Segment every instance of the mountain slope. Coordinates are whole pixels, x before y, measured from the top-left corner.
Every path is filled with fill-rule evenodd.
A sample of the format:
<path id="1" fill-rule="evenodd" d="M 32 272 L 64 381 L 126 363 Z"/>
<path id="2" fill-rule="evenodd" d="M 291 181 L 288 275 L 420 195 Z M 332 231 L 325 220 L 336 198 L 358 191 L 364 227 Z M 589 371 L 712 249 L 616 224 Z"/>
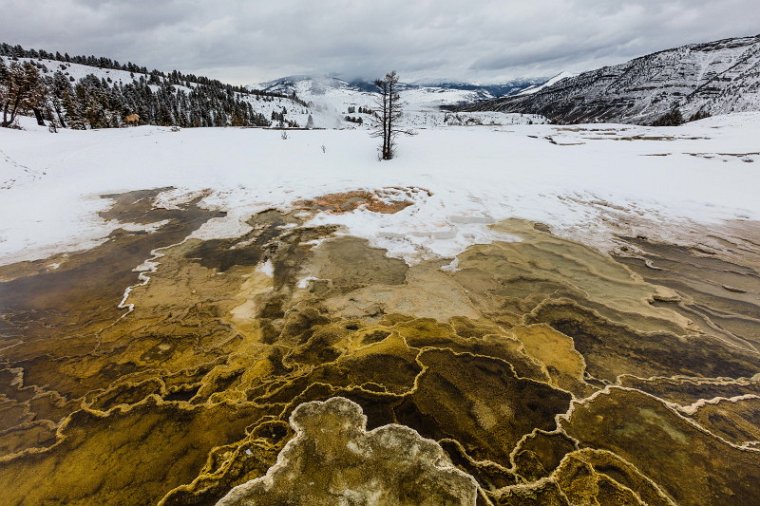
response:
<path id="1" fill-rule="evenodd" d="M 569 78 L 574 77 L 577 75 L 569 72 L 561 72 L 544 83 L 535 85 L 525 89 L 516 94 L 519 96 L 535 94 L 536 93 L 550 87 L 563 80 Z"/>
<path id="2" fill-rule="evenodd" d="M 661 118 L 674 108 L 678 108 L 685 119 L 701 116 L 760 110 L 760 35 L 752 37 L 735 38 L 702 44 L 689 45 L 644 56 L 620 65 L 606 67 L 564 79 L 533 94 L 487 101 L 476 105 L 471 110 L 486 110 L 540 114 L 558 123 L 594 122 L 598 121 L 649 124 Z"/>
<path id="3" fill-rule="evenodd" d="M 489 94 L 496 98 L 519 94 L 524 90 L 534 87 L 543 85 L 547 80 L 543 77 L 538 79 L 518 79 L 499 84 L 475 84 L 459 82 L 450 82 L 446 81 L 440 82 L 422 82 L 418 84 L 421 86 L 435 87 L 447 89 L 454 89 L 474 91 L 480 91 L 485 94 Z"/>

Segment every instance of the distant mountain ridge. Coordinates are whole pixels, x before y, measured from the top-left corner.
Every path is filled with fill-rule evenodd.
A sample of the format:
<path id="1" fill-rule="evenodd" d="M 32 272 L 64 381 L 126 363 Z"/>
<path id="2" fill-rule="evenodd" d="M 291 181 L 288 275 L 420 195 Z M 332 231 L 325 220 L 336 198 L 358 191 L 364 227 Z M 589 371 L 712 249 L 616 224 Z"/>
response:
<path id="1" fill-rule="evenodd" d="M 469 92 L 464 95 L 473 101 L 488 100 L 517 94 L 529 88 L 543 85 L 549 79 L 543 78 L 519 79 L 497 84 L 480 84 L 451 81 L 424 81 L 412 83 L 401 82 L 399 87 L 399 91 L 420 90 L 428 90 L 432 92 L 450 91 Z M 329 76 L 293 75 L 247 87 L 252 90 L 259 90 L 263 92 L 289 95 L 300 90 L 309 89 L 318 94 L 330 88 L 344 89 L 359 92 L 375 92 L 376 88 L 373 82 L 361 79 L 345 80 L 335 76 Z"/>
<path id="2" fill-rule="evenodd" d="M 331 75 L 312 76 L 304 75 L 294 75 L 247 87 L 258 92 L 298 98 L 312 111 L 317 124 L 331 128 L 353 127 L 372 124 L 377 95 L 374 84 L 361 80 L 347 81 Z M 508 115 L 501 113 L 482 113 L 450 114 L 451 110 L 462 106 L 496 98 L 486 87 L 474 84 L 441 82 L 433 84 L 411 83 L 400 83 L 399 90 L 404 112 L 401 122 L 411 128 L 432 128 L 443 126 L 487 124 L 485 125 L 507 125 L 544 122 L 545 119 L 532 115 Z M 543 80 L 536 79 L 495 86 L 501 91 L 518 92 Z"/>
<path id="3" fill-rule="evenodd" d="M 623 64 L 605 67 L 563 79 L 532 94 L 514 96 L 485 101 L 462 109 L 469 111 L 493 111 L 540 114 L 557 123 L 608 122 L 651 124 L 658 122 L 676 110 L 678 116 L 688 120 L 713 115 L 760 110 L 760 35 L 751 37 L 730 38 L 708 43 L 688 45 L 643 56 Z"/>

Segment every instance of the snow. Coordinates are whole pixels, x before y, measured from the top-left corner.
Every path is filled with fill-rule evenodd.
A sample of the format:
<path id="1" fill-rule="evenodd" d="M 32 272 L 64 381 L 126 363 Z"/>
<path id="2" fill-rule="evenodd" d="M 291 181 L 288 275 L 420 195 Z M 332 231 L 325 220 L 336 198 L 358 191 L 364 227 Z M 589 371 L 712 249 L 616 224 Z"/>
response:
<path id="1" fill-rule="evenodd" d="M 262 265 L 257 266 L 257 271 L 265 275 L 271 279 L 274 275 L 274 267 L 271 260 L 267 259 Z"/>
<path id="2" fill-rule="evenodd" d="M 86 248 L 101 241 L 120 224 L 102 220 L 97 213 L 111 204 L 99 195 L 149 188 L 176 187 L 157 198 L 158 206 L 176 206 L 208 190 L 202 205 L 228 211 L 228 217 L 212 220 L 194 235 L 205 238 L 238 236 L 247 230 L 246 217 L 272 206 L 286 207 L 297 200 L 345 190 L 417 187 L 430 191 L 411 192 L 416 203 L 396 214 L 376 214 L 362 209 L 344 215 L 320 214 L 312 222 L 344 225 L 343 233 L 359 236 L 411 263 L 424 258 L 452 258 L 469 244 L 520 238 L 497 234 L 488 225 L 513 216 L 544 222 L 563 235 L 580 238 L 604 249 L 611 237 L 593 202 L 604 202 L 671 227 L 681 220 L 712 222 L 727 219 L 760 219 L 760 152 L 760 112 L 717 117 L 675 128 L 633 127 L 629 125 L 595 125 L 568 128 L 545 125 L 517 125 L 506 127 L 464 127 L 420 130 L 416 137 L 400 137 L 397 158 L 387 163 L 377 160 L 377 142 L 363 130 L 292 131 L 284 141 L 277 130 L 203 127 L 172 132 L 167 128 L 145 127 L 83 131 L 61 130 L 56 135 L 36 126 L 31 118 L 21 118 L 25 130 L 0 129 L 0 180 L 5 181 L 0 190 L 0 264 L 46 257 L 52 253 Z"/>
<path id="3" fill-rule="evenodd" d="M 47 69 L 40 71 L 45 75 L 52 76 L 56 71 L 60 71 L 67 77 L 74 78 L 76 82 L 90 74 L 94 75 L 100 79 L 110 79 L 114 82 L 120 82 L 124 84 L 135 82 L 142 77 L 147 80 L 150 76 L 148 74 L 136 73 L 133 74 L 128 71 L 95 67 L 91 66 L 68 62 L 63 62 L 49 59 L 31 58 L 17 58 L 18 63 L 29 62 L 36 64 L 42 64 Z M 8 65 L 11 61 L 10 57 L 4 56 L 0 56 Z"/>
<path id="4" fill-rule="evenodd" d="M 517 94 L 517 96 L 528 95 L 534 94 L 559 82 L 565 79 L 570 78 L 577 76 L 577 74 L 569 72 L 563 71 L 550 79 L 546 82 L 538 86 L 531 87 Z"/>

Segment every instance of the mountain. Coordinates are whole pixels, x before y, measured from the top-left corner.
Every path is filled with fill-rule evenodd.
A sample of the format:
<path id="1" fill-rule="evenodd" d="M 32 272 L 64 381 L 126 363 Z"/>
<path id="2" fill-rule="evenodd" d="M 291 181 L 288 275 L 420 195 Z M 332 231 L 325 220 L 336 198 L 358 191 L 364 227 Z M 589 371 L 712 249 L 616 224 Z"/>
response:
<path id="1" fill-rule="evenodd" d="M 674 116 L 689 119 L 729 113 L 760 110 L 760 35 L 752 37 L 732 38 L 709 43 L 688 45 L 647 55 L 619 65 L 609 66 L 572 77 L 567 77 L 532 93 L 486 101 L 463 109 L 470 111 L 495 111 L 540 114 L 557 123 L 610 122 L 652 124 L 673 116 L 672 111 L 679 110 Z"/>
<path id="2" fill-rule="evenodd" d="M 484 99 L 504 97 L 510 95 L 514 95 L 528 88 L 541 85 L 546 82 L 546 78 L 535 78 L 531 79 L 519 79 L 497 84 L 479 84 L 455 81 L 422 81 L 414 83 L 399 83 L 401 90 L 405 90 L 425 88 L 432 88 L 437 89 L 479 92 Z M 376 87 L 373 82 L 367 80 L 355 79 L 346 83 L 351 87 L 359 91 L 372 92 L 376 92 Z M 298 76 L 302 78 L 307 76 Z M 291 78 L 283 78 L 287 80 Z"/>
<path id="3" fill-rule="evenodd" d="M 405 83 L 399 83 L 399 89 L 402 95 L 414 95 L 419 98 L 428 97 L 431 106 L 452 106 L 489 100 L 520 93 L 525 90 L 543 85 L 548 80 L 540 79 L 521 79 L 499 84 L 484 85 L 471 83 L 448 81 Z M 320 76 L 294 75 L 248 87 L 253 90 L 290 96 L 294 93 L 300 97 L 308 101 L 310 97 L 327 95 L 339 90 L 341 94 L 358 95 L 377 92 L 373 82 L 359 79 L 348 81 L 330 75 Z M 413 106 L 421 105 L 415 102 Z"/>
<path id="4" fill-rule="evenodd" d="M 409 126 L 422 128 L 452 125 L 470 125 L 474 124 L 503 125 L 545 121 L 537 116 L 508 115 L 501 113 L 475 114 L 452 114 L 447 110 L 497 98 L 489 89 L 516 93 L 543 80 L 522 80 L 511 84 L 484 86 L 474 84 L 443 82 L 430 84 L 412 83 L 400 83 L 399 90 L 404 109 L 403 123 Z M 370 109 L 375 108 L 376 88 L 373 83 L 360 80 L 346 81 L 334 76 L 327 75 L 319 76 L 294 75 L 248 87 L 253 91 L 290 97 L 296 97 L 312 111 L 316 124 L 330 128 L 352 127 L 370 124 L 372 115 Z"/>

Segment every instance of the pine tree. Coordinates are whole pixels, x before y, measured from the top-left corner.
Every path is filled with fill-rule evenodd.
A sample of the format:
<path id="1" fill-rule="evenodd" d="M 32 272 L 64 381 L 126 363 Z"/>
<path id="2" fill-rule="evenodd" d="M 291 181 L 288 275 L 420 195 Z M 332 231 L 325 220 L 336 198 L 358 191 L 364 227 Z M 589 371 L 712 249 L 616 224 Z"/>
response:
<path id="1" fill-rule="evenodd" d="M 38 69 L 34 64 L 27 62 L 20 64 L 13 62 L 6 70 L 2 70 L 2 79 L 3 83 L 2 102 L 3 117 L 1 126 L 7 127 L 13 124 L 18 113 L 22 112 L 33 111 L 39 123 L 44 125 L 42 112 L 45 102 L 47 91 L 43 83 Z"/>
<path id="2" fill-rule="evenodd" d="M 49 86 L 50 92 L 50 100 L 52 109 L 56 114 L 60 126 L 66 129 L 67 123 L 64 117 L 67 103 L 71 104 L 72 87 L 69 81 L 61 71 L 56 71 Z"/>
<path id="3" fill-rule="evenodd" d="M 66 118 L 69 128 L 80 130 L 84 130 L 86 127 L 79 104 L 75 97 L 73 89 L 68 82 L 69 87 L 62 95 L 61 101 L 63 108 L 66 112 Z"/>

